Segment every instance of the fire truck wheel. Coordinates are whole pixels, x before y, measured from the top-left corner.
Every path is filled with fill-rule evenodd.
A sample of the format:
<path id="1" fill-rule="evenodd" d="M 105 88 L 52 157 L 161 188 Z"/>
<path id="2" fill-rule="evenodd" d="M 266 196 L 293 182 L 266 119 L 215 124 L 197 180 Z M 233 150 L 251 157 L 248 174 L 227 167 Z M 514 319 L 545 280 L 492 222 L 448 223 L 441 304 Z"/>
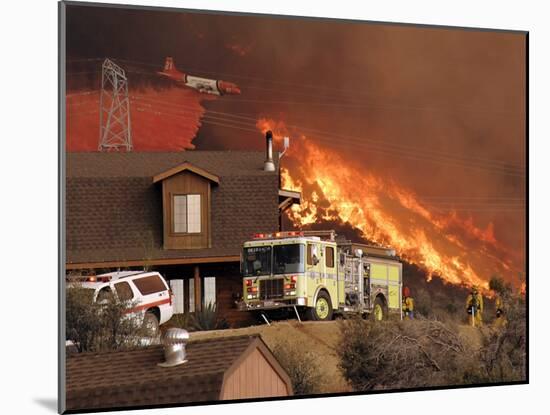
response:
<path id="1" fill-rule="evenodd" d="M 143 323 L 143 328 L 147 331 L 146 335 L 152 339 L 158 338 L 160 333 L 159 322 L 156 316 L 151 312 L 146 312 L 144 316 Z"/>
<path id="2" fill-rule="evenodd" d="M 333 311 L 331 302 L 330 297 L 325 291 L 321 291 L 318 295 L 314 307 L 308 309 L 308 314 L 309 320 L 320 321 L 325 321 L 332 320 L 333 315 Z"/>
<path id="3" fill-rule="evenodd" d="M 371 316 L 372 320 L 377 321 L 381 321 L 387 319 L 387 312 L 386 307 L 382 298 L 378 297 L 375 300 Z"/>

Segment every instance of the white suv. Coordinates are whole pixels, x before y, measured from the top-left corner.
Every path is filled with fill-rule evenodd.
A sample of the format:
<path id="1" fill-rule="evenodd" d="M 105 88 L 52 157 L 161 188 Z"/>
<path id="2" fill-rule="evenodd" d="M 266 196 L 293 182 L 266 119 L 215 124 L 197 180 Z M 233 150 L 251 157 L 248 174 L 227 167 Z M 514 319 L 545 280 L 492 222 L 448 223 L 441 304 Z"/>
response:
<path id="1" fill-rule="evenodd" d="M 80 285 L 84 288 L 95 289 L 94 301 L 99 302 L 107 299 L 113 292 L 120 301 L 129 301 L 135 305 L 129 312 L 143 319 L 143 323 L 150 331 L 152 336 L 156 337 L 159 333 L 159 326 L 169 320 L 173 314 L 173 295 L 168 285 L 162 276 L 157 272 L 129 271 L 115 272 L 89 277 Z"/>

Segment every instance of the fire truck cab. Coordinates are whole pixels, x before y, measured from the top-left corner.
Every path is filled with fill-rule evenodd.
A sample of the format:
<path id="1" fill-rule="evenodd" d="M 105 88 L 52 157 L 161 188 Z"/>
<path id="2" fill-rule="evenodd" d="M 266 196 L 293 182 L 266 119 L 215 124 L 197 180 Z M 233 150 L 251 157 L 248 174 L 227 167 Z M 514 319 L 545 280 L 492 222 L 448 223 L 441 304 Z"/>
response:
<path id="1" fill-rule="evenodd" d="M 331 320 L 334 314 L 358 313 L 364 315 L 368 315 L 377 320 L 386 319 L 389 313 L 401 315 L 402 265 L 392 249 L 353 243 L 349 241 L 335 239 L 336 234 L 332 231 L 320 232 L 278 232 L 271 234 L 256 234 L 253 239 L 244 243 L 242 255 L 241 267 L 243 279 L 243 298 L 239 305 L 240 309 L 249 311 L 293 307 L 302 309 L 310 320 Z"/>

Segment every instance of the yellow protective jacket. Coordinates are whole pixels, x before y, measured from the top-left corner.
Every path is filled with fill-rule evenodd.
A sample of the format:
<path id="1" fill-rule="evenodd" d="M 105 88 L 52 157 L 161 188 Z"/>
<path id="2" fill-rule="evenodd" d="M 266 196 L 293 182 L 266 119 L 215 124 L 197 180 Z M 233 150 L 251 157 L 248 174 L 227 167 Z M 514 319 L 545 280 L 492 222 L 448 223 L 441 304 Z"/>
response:
<path id="1" fill-rule="evenodd" d="M 415 310 L 414 309 L 414 301 L 412 297 L 405 297 L 403 300 L 403 302 L 402 307 L 404 312 L 411 311 Z"/>
<path id="2" fill-rule="evenodd" d="M 483 312 L 483 307 L 484 309 L 483 302 L 483 298 L 481 294 L 479 293 L 475 294 L 471 293 L 472 294 L 469 294 L 466 300 L 466 307 L 469 308 L 473 305 L 474 301 L 477 305 L 477 312 Z"/>

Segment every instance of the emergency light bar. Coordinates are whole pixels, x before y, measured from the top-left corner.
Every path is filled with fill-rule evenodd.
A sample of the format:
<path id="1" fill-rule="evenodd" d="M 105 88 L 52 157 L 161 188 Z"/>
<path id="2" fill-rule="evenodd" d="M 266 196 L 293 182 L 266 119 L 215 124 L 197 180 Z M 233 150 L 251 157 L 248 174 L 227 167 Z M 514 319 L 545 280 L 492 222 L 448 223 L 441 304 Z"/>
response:
<path id="1" fill-rule="evenodd" d="M 110 276 L 90 276 L 85 279 L 86 282 L 108 282 L 113 278 Z"/>
<path id="2" fill-rule="evenodd" d="M 69 282 L 93 282 L 91 283 L 99 282 L 103 283 L 111 281 L 112 277 L 110 276 L 100 276 L 93 275 L 89 276 L 69 276 L 65 279 Z"/>
<path id="3" fill-rule="evenodd" d="M 255 239 L 272 239 L 277 238 L 298 237 L 303 237 L 304 233 L 300 231 L 286 231 L 288 232 L 283 232 L 269 233 L 265 234 L 263 233 L 259 233 L 253 234 L 252 238 Z"/>

